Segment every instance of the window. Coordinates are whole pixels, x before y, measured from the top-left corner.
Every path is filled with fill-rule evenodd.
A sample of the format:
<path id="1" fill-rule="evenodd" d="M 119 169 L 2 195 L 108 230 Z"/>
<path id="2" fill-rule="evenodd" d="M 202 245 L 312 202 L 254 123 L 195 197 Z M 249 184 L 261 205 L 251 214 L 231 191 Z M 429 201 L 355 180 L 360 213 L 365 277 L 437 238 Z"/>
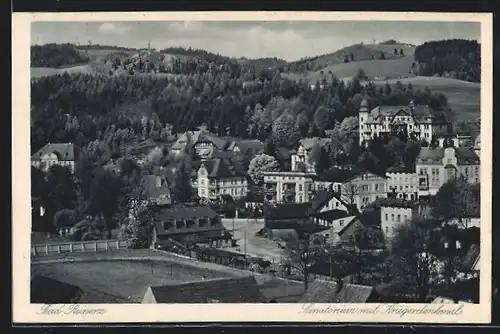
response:
<path id="1" fill-rule="evenodd" d="M 391 220 L 394 221 L 394 214 L 391 214 Z"/>
<path id="2" fill-rule="evenodd" d="M 335 203 L 335 207 L 338 207 L 339 206 L 339 202 L 337 200 Z"/>
<path id="3" fill-rule="evenodd" d="M 375 191 L 378 191 L 379 189 L 379 184 L 375 184 Z"/>
<path id="4" fill-rule="evenodd" d="M 299 198 L 299 202 L 302 203 L 303 199 L 302 195 L 300 195 Z"/>
<path id="5" fill-rule="evenodd" d="M 401 216 L 399 213 L 397 216 L 397 222 L 400 222 L 401 220 Z"/>
<path id="6" fill-rule="evenodd" d="M 388 219 L 388 215 L 389 214 L 385 213 L 385 218 L 386 222 Z"/>
<path id="7" fill-rule="evenodd" d="M 344 221 L 342 220 L 339 221 L 339 226 L 341 226 L 342 228 Z"/>
<path id="8" fill-rule="evenodd" d="M 302 184 L 299 184 L 299 191 L 303 191 L 303 189 Z"/>
<path id="9" fill-rule="evenodd" d="M 385 232 L 388 233 L 389 232 L 389 228 L 387 225 L 385 228 Z"/>

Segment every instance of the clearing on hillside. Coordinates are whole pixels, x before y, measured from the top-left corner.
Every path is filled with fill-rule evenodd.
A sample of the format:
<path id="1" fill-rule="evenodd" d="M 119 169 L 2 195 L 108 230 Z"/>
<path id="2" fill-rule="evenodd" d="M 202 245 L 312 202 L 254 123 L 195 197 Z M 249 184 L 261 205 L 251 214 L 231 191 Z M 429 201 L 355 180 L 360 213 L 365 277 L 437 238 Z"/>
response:
<path id="1" fill-rule="evenodd" d="M 475 121 L 480 115 L 480 84 L 476 83 L 468 82 L 455 79 L 438 77 L 415 77 L 396 80 L 391 80 L 375 82 L 378 85 L 385 85 L 387 81 L 391 86 L 398 81 L 405 85 L 412 84 L 414 90 L 419 89 L 423 90 L 427 87 L 434 93 L 442 93 L 447 97 L 449 106 L 452 110 L 453 115 L 455 120 Z"/>

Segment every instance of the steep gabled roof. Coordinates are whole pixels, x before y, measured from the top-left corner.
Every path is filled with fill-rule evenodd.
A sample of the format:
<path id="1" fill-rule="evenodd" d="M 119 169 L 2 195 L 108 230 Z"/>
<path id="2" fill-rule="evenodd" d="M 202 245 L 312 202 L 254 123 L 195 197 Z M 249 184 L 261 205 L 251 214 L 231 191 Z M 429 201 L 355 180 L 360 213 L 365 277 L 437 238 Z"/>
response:
<path id="1" fill-rule="evenodd" d="M 352 209 L 352 207 L 347 204 L 341 197 L 338 193 L 332 191 L 324 190 L 320 190 L 315 193 L 315 194 L 311 200 L 311 208 L 310 212 L 312 213 L 317 212 L 323 207 L 329 203 L 333 198 L 335 198 L 341 203 L 345 206 L 346 206 L 348 210 Z"/>
<path id="2" fill-rule="evenodd" d="M 168 183 L 166 177 L 162 175 L 148 174 L 150 175 L 142 175 L 142 181 L 146 189 L 146 193 L 152 198 L 156 198 L 162 195 L 166 195 L 169 196 L 170 192 Z M 157 186 L 157 178 L 160 178 L 161 182 L 160 188 Z"/>
<path id="3" fill-rule="evenodd" d="M 74 303 L 83 295 L 83 291 L 77 286 L 69 284 L 47 277 L 39 275 L 34 275 L 31 279 L 31 303 L 56 304 Z"/>
<path id="4" fill-rule="evenodd" d="M 324 146 L 332 140 L 329 138 L 310 137 L 299 140 L 299 144 L 307 151 L 308 151 L 313 147 L 316 142 L 321 146 Z"/>
<path id="5" fill-rule="evenodd" d="M 149 287 L 158 303 L 209 303 L 213 302 L 226 303 L 263 303 L 265 301 L 253 276 L 248 277 L 226 278 L 192 282 L 174 285 L 157 286 Z"/>
<path id="6" fill-rule="evenodd" d="M 258 140 L 250 139 L 247 140 L 239 140 L 235 142 L 234 141 L 234 146 L 238 146 L 238 147 L 242 153 L 243 152 L 249 151 L 254 155 L 263 153 L 265 147 L 264 143 Z"/>
<path id="7" fill-rule="evenodd" d="M 228 144 L 227 141 L 217 136 L 216 135 L 205 130 L 199 130 L 197 131 L 189 131 L 181 135 L 179 139 L 172 145 L 171 149 L 175 150 L 179 150 L 183 148 L 187 140 L 187 137 L 190 136 L 191 145 L 195 145 L 202 142 L 211 142 L 217 149 L 224 150 Z"/>
<path id="8" fill-rule="evenodd" d="M 208 177 L 216 179 L 222 178 L 233 177 L 242 177 L 246 175 L 245 173 L 241 171 L 232 163 L 231 159 L 223 158 L 216 158 L 214 159 L 209 159 L 202 161 L 201 166 L 203 166 L 207 169 Z"/>
<path id="9" fill-rule="evenodd" d="M 334 281 L 329 281 L 317 279 L 310 283 L 308 289 L 304 294 L 301 301 L 303 303 L 361 303 L 372 302 L 377 300 L 378 295 L 373 287 L 347 283 L 343 283 L 341 288 L 338 287 L 338 283 Z"/>
<path id="10" fill-rule="evenodd" d="M 48 143 L 34 154 L 30 157 L 32 161 L 39 161 L 42 156 L 49 153 L 55 153 L 59 160 L 64 161 L 73 161 L 78 158 L 81 151 L 79 147 L 71 143 Z"/>

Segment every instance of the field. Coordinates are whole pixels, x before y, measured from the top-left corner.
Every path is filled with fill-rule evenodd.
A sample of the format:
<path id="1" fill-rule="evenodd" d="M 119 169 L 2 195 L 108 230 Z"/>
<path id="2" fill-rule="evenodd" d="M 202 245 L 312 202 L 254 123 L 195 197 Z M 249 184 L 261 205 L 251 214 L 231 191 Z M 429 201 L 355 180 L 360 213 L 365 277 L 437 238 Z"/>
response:
<path id="1" fill-rule="evenodd" d="M 68 72 L 68 74 L 77 73 L 93 73 L 93 70 L 89 64 L 81 65 L 65 68 L 57 68 L 35 67 L 31 67 L 31 78 L 34 79 L 52 75 L 63 74 L 64 72 Z"/>
<path id="2" fill-rule="evenodd" d="M 310 84 L 323 79 L 321 78 L 328 78 L 330 70 L 336 77 L 343 79 L 351 78 L 355 76 L 359 69 L 363 69 L 366 75 L 371 78 L 378 77 L 391 78 L 408 77 L 413 75 L 409 73 L 413 60 L 413 56 L 404 56 L 404 57 L 382 60 L 365 60 L 346 63 L 341 63 L 328 66 L 318 71 L 310 72 L 303 75 L 290 73 L 288 74 L 284 74 L 284 76 L 294 80 L 306 79 Z"/>
<path id="3" fill-rule="evenodd" d="M 399 79 L 400 82 L 406 85 L 410 82 L 412 83 L 413 89 L 419 89 L 424 90 L 427 86 L 433 93 L 442 93 L 448 98 L 448 102 L 455 120 L 475 121 L 480 115 L 480 84 L 453 79 L 437 77 L 416 77 L 412 78 Z M 377 84 L 383 85 L 387 82 L 390 84 L 394 84 L 399 80 L 390 80 L 386 81 L 381 81 Z"/>
<path id="4" fill-rule="evenodd" d="M 141 260 L 113 260 L 95 261 L 99 255 L 94 254 L 77 254 L 79 258 L 88 260 L 81 262 L 51 263 L 33 263 L 31 268 L 32 274 L 39 274 L 78 286 L 87 293 L 82 302 L 92 303 L 107 302 L 124 303 L 122 302 L 135 303 L 140 302 L 146 290 L 149 285 L 160 285 L 182 283 L 201 280 L 204 275 L 207 279 L 229 277 L 233 276 L 230 271 L 217 271 L 212 269 L 185 264 L 178 261 L 171 261 L 166 257 L 162 260 L 160 255 L 155 257 L 146 256 Z M 148 251 L 129 251 L 130 255 L 143 254 L 147 255 Z M 116 251 L 117 254 L 125 254 L 127 251 Z"/>

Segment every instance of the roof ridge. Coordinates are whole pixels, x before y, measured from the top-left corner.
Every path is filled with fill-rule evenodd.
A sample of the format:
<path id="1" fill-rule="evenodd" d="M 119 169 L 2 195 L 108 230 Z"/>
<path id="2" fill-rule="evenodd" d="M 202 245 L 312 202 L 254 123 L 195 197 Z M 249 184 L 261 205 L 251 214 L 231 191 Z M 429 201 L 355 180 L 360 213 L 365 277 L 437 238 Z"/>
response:
<path id="1" fill-rule="evenodd" d="M 200 280 L 191 281 L 179 283 L 173 283 L 161 285 L 149 285 L 149 287 L 153 288 L 174 287 L 190 285 L 208 282 L 220 282 L 233 280 L 254 279 L 255 281 L 255 277 L 252 275 L 244 275 L 246 276 L 232 277 L 219 277 Z"/>

